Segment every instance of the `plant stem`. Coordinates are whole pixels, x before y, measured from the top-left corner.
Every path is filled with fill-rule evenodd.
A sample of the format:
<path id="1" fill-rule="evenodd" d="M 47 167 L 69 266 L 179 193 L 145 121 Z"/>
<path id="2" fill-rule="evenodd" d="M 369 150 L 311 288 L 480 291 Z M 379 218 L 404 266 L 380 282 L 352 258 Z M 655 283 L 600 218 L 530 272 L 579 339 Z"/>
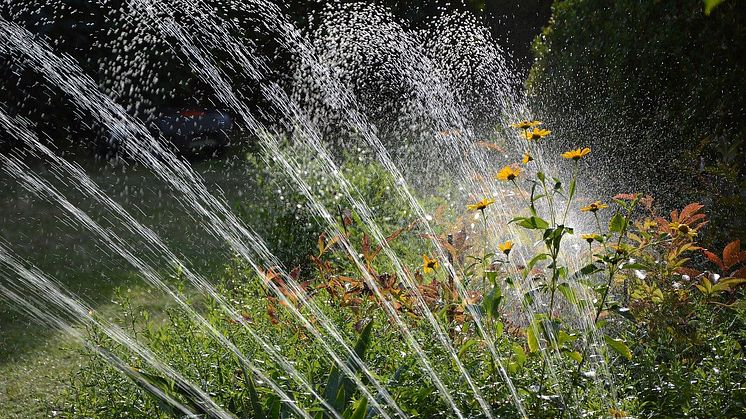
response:
<path id="1" fill-rule="evenodd" d="M 574 165 L 573 172 L 573 176 L 570 185 L 570 189 L 572 189 L 568 191 L 568 197 L 565 209 L 564 211 L 562 224 L 565 224 L 570 205 L 575 193 L 575 186 L 577 179 L 578 174 L 579 164 L 578 160 L 575 160 Z"/>

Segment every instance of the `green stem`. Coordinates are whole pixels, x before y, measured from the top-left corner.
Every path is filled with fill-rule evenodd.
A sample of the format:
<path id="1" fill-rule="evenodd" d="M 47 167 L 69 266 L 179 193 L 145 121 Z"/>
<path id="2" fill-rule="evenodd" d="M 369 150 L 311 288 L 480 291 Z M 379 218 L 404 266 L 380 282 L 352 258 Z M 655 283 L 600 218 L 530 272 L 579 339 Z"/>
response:
<path id="1" fill-rule="evenodd" d="M 565 209 L 564 211 L 562 224 L 565 224 L 570 205 L 575 193 L 575 186 L 577 179 L 579 168 L 579 160 L 574 160 L 573 176 L 570 185 L 570 191 L 568 191 L 568 197 Z"/>

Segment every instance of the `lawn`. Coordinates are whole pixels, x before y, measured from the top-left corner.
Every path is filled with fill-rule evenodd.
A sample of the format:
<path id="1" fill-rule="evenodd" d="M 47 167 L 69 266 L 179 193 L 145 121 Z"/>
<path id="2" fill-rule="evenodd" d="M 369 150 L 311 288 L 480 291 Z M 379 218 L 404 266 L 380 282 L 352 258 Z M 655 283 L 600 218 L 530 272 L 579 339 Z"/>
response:
<path id="1" fill-rule="evenodd" d="M 152 293 L 125 261 L 112 257 L 97 247 L 95 238 L 62 222 L 63 213 L 51 204 L 32 197 L 10 179 L 0 177 L 0 189 L 3 195 L 0 201 L 0 236 L 11 245 L 12 249 L 45 272 L 51 274 L 103 314 L 114 318 L 121 314 L 121 308 L 112 300 L 115 289 L 119 288 L 132 299 L 133 304 L 148 308 L 155 313 L 161 312 L 165 301 Z M 0 378 L 0 410 L 10 417 L 33 417 L 51 413 L 60 402 L 60 395 L 84 360 L 78 356 L 77 344 L 54 331 L 32 322 L 16 311 L 4 300 L 0 300 Z M 168 188 L 146 169 L 102 167 L 90 164 L 87 171 L 98 184 L 146 225 L 154 229 L 177 254 L 181 254 L 205 274 L 221 268 L 227 258 L 224 248 L 202 234 L 197 234 L 193 224 L 181 222 L 183 211 L 174 200 L 163 198 L 170 196 Z M 237 202 L 252 176 L 241 165 L 221 161 L 196 163 L 194 167 L 210 188 L 220 187 L 230 201 Z"/>

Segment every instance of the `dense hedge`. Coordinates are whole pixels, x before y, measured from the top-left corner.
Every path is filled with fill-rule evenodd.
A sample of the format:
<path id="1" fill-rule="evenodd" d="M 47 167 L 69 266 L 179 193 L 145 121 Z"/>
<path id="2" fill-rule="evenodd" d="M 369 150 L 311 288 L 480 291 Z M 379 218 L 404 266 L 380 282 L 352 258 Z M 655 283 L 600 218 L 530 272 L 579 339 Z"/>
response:
<path id="1" fill-rule="evenodd" d="M 737 230 L 740 237 L 744 236 L 744 171 L 746 127 L 743 97 L 746 85 L 746 1 L 726 0 L 707 17 L 700 0 L 670 1 L 617 0 L 613 1 L 566 0 L 554 2 L 551 22 L 533 44 L 536 59 L 527 82 L 535 112 L 550 123 L 561 142 L 589 145 L 601 166 L 609 169 L 598 179 L 614 189 L 647 189 L 683 200 L 692 199 L 686 193 L 712 192 L 705 203 L 722 213 L 720 226 Z M 673 185 L 664 189 L 658 185 L 665 180 Z"/>

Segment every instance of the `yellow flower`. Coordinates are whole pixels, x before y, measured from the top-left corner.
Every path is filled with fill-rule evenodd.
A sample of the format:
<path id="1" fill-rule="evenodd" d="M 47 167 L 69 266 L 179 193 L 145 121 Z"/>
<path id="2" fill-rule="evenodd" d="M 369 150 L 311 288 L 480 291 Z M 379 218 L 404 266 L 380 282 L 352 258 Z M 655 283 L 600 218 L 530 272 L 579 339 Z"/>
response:
<path id="1" fill-rule="evenodd" d="M 485 198 L 475 203 L 467 205 L 468 210 L 483 210 L 487 207 L 495 202 L 495 200 L 487 198 Z"/>
<path id="2" fill-rule="evenodd" d="M 673 233 L 680 235 L 685 236 L 692 239 L 697 236 L 696 230 L 692 228 L 688 225 L 684 223 L 673 222 L 669 224 L 669 225 Z"/>
<path id="3" fill-rule="evenodd" d="M 431 259 L 426 255 L 423 254 L 423 272 L 427 274 L 427 273 L 431 271 L 435 271 L 439 268 L 439 264 L 437 260 L 433 259 Z"/>
<path id="4" fill-rule="evenodd" d="M 523 129 L 525 130 L 542 124 L 542 122 L 538 121 L 534 121 L 524 120 L 517 123 L 514 123 L 510 125 L 511 127 L 519 129 Z"/>
<path id="5" fill-rule="evenodd" d="M 521 171 L 521 169 L 517 167 L 505 166 L 497 173 L 496 178 L 503 181 L 512 181 L 517 178 Z"/>
<path id="6" fill-rule="evenodd" d="M 582 213 L 583 212 L 592 212 L 594 213 L 601 209 L 608 208 L 608 205 L 603 203 L 600 201 L 596 201 L 586 206 L 581 208 Z"/>
<path id="7" fill-rule="evenodd" d="M 503 252 L 506 256 L 510 253 L 513 247 L 513 245 L 512 241 L 508 240 L 503 243 L 498 245 L 499 250 Z"/>
<path id="8" fill-rule="evenodd" d="M 601 240 L 600 236 L 599 236 L 596 234 L 582 234 L 581 237 L 583 239 L 586 241 L 590 244 L 591 243 L 595 240 L 600 242 Z"/>
<path id="9" fill-rule="evenodd" d="M 527 130 L 523 133 L 524 137 L 529 140 L 537 140 L 543 138 L 547 136 L 551 133 L 551 131 L 544 129 L 534 128 L 533 131 Z"/>
<path id="10" fill-rule="evenodd" d="M 526 153 L 524 153 L 523 156 L 522 161 L 524 164 L 528 164 L 530 162 L 534 160 L 532 156 L 530 154 Z"/>
<path id="11" fill-rule="evenodd" d="M 562 154 L 561 156 L 566 159 L 571 159 L 576 161 L 583 157 L 591 152 L 591 148 L 585 147 L 587 148 L 580 149 L 580 148 L 573 150 L 568 151 Z"/>

